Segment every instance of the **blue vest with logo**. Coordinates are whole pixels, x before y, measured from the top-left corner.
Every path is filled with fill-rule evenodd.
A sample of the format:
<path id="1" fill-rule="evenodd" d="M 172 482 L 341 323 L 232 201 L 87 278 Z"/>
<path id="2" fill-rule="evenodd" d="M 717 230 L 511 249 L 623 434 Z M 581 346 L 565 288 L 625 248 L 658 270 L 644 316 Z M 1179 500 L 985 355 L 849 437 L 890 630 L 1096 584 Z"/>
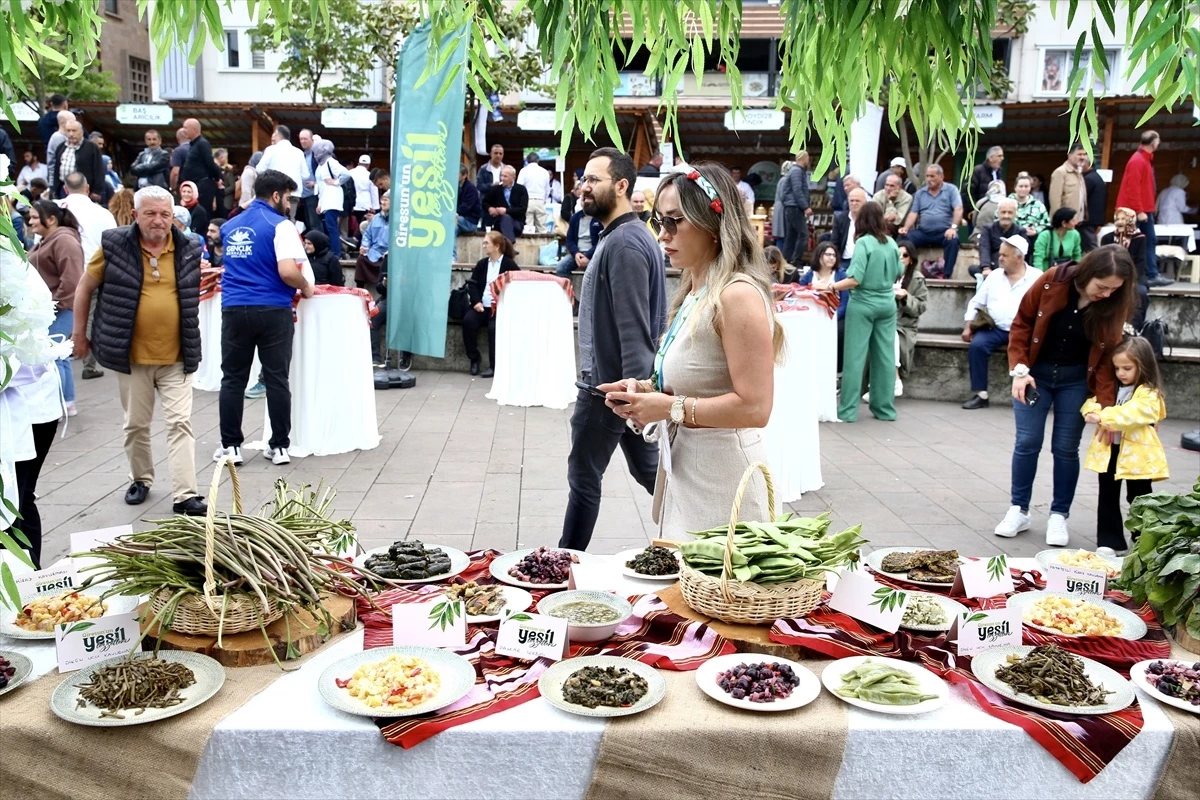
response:
<path id="1" fill-rule="evenodd" d="M 247 210 L 225 223 L 220 231 L 224 249 L 224 273 L 222 279 L 222 307 L 247 306 L 263 306 L 290 307 L 296 290 L 287 285 L 278 274 L 278 263 L 274 243 L 277 225 L 287 219 L 261 199 L 255 199 Z"/>

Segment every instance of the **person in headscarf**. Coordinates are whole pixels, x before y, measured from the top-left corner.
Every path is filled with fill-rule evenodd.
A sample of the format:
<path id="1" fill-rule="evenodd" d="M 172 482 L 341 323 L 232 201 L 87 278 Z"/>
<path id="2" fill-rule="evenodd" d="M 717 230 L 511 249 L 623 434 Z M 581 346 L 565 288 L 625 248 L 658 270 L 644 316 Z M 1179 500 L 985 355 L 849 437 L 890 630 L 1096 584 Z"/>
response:
<path id="1" fill-rule="evenodd" d="M 237 193 L 239 200 L 237 207 L 230 212 L 230 217 L 245 210 L 255 200 L 254 186 L 257 175 L 257 167 L 263 156 L 263 151 L 256 151 L 251 157 L 248 164 L 244 167 L 238 182 Z"/>
<path id="2" fill-rule="evenodd" d="M 994 180 L 988 186 L 986 194 L 977 207 L 974 219 L 974 228 L 970 237 L 970 242 L 977 245 L 982 230 L 991 225 L 996 219 L 1000 200 L 1004 199 L 1007 193 L 1005 183 L 1000 180 Z"/>
<path id="3" fill-rule="evenodd" d="M 1138 295 L 1138 303 L 1131 323 L 1136 331 L 1140 330 L 1144 323 L 1149 300 L 1148 290 L 1149 286 L 1146 265 L 1147 244 L 1145 236 L 1138 227 L 1136 211 L 1126 207 L 1117 207 L 1114 212 L 1114 230 L 1101 237 L 1101 245 L 1117 244 L 1127 249 L 1135 265 L 1138 282 L 1136 287 Z"/>
<path id="4" fill-rule="evenodd" d="M 1156 225 L 1184 225 L 1184 215 L 1195 215 L 1199 209 L 1187 205 L 1187 195 L 1186 190 L 1190 182 L 1184 174 L 1178 173 L 1171 180 L 1169 186 L 1160 192 L 1157 198 Z"/>
<path id="5" fill-rule="evenodd" d="M 105 176 L 105 181 L 108 187 L 110 196 L 122 188 L 121 178 L 112 167 L 112 158 L 108 155 L 103 155 L 102 158 Z"/>
<path id="6" fill-rule="evenodd" d="M 192 211 L 182 205 L 175 205 L 173 209 L 174 226 L 187 236 L 196 240 L 202 248 L 202 260 L 208 261 L 209 255 L 204 236 L 199 234 L 194 230 L 193 225 L 195 218 Z M 199 206 L 195 205 L 196 210 L 204 211 Z M 207 224 L 205 229 L 207 233 Z"/>
<path id="7" fill-rule="evenodd" d="M 314 141 L 311 151 L 315 164 L 314 178 L 317 196 L 317 212 L 323 221 L 325 232 L 328 236 L 330 249 L 335 257 L 340 259 L 342 252 L 339 220 L 344 211 L 345 197 L 342 187 L 342 182 L 352 179 L 348 171 L 333 157 L 334 145 L 328 138 Z"/>
<path id="8" fill-rule="evenodd" d="M 321 285 L 344 286 L 344 275 L 338 259 L 331 251 L 329 239 L 324 232 L 311 229 L 303 234 L 304 244 L 314 275 L 314 284 Z"/>
<path id="9" fill-rule="evenodd" d="M 197 184 L 192 181 L 184 181 L 179 184 L 179 193 L 181 204 L 190 214 L 190 223 L 189 227 L 192 232 L 203 238 L 207 231 L 209 216 L 207 212 L 199 202 L 200 196 Z"/>

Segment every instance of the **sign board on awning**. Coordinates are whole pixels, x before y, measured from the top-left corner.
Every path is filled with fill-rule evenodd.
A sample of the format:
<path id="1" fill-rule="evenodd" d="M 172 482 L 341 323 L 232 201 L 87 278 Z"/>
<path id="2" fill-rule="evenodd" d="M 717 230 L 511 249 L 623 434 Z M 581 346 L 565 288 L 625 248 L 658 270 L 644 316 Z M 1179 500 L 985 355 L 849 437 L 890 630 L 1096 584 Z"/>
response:
<path id="1" fill-rule="evenodd" d="M 731 110 L 725 113 L 724 122 L 726 129 L 735 131 L 770 130 L 778 130 L 783 128 L 785 123 L 785 116 L 783 111 L 772 109 L 745 109 L 741 112 L 737 113 Z"/>
<path id="2" fill-rule="evenodd" d="M 378 119 L 377 112 L 371 108 L 327 108 L 322 111 L 321 118 L 321 125 L 326 128 L 335 129 L 371 129 L 376 126 Z"/>
<path id="3" fill-rule="evenodd" d="M 973 110 L 975 119 L 978 125 L 982 128 L 996 128 L 1002 124 L 1004 115 L 1002 107 L 996 106 L 974 106 Z"/>
<path id="4" fill-rule="evenodd" d="M 556 111 L 552 109 L 526 109 L 518 113 L 517 122 L 519 128 L 528 131 L 556 131 Z"/>
<path id="5" fill-rule="evenodd" d="M 40 118 L 40 114 L 24 102 L 15 102 L 12 106 L 16 120 L 20 122 L 37 122 Z"/>
<path id="6" fill-rule="evenodd" d="M 173 110 L 169 105 L 161 104 L 132 104 L 122 103 L 117 106 L 115 113 L 117 122 L 121 124 L 138 125 L 169 125 L 173 118 Z"/>

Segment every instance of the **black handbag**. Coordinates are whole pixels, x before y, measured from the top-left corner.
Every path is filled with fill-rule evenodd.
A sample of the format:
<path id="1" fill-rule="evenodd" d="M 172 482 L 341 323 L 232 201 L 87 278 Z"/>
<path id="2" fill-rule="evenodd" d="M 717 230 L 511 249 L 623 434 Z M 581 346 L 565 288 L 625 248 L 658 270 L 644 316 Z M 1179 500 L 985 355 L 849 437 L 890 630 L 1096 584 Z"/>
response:
<path id="1" fill-rule="evenodd" d="M 1159 318 L 1146 320 L 1138 334 L 1149 342 L 1157 358 L 1162 359 L 1164 355 L 1164 350 L 1167 346 L 1166 338 L 1169 333 L 1169 328 L 1166 322 Z"/>
<path id="2" fill-rule="evenodd" d="M 471 289 L 474 281 L 468 280 L 461 286 L 455 289 L 451 290 L 449 298 L 448 316 L 450 320 L 460 321 L 464 319 L 466 314 L 472 306 L 470 295 Z"/>

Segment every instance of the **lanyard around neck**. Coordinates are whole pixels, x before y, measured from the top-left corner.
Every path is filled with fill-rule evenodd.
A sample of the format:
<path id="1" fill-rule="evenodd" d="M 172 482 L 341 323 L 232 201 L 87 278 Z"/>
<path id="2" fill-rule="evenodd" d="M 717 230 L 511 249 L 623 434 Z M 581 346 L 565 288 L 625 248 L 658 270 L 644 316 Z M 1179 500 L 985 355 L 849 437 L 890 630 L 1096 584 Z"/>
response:
<path id="1" fill-rule="evenodd" d="M 663 373 L 663 364 L 667 353 L 683 325 L 707 290 L 707 285 L 695 293 L 688 296 L 673 320 L 667 335 L 663 340 L 655 356 L 655 367 L 652 380 L 657 390 L 662 391 L 664 386 Z"/>

